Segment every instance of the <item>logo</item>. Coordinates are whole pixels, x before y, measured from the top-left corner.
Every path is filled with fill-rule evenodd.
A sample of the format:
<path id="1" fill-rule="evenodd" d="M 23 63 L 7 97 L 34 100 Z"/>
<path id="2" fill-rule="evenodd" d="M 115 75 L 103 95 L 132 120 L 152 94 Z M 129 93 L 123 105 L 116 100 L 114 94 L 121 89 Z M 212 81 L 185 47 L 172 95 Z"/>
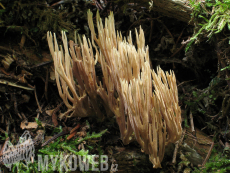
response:
<path id="1" fill-rule="evenodd" d="M 25 131 L 21 137 L 19 139 L 18 144 L 14 146 L 10 141 L 7 141 L 4 146 L 3 150 L 2 154 L 3 152 L 2 160 L 5 166 L 11 170 L 11 165 L 22 160 L 25 160 L 27 165 L 28 165 L 28 163 L 34 159 L 34 153 L 35 149 L 34 148 L 34 144 L 30 134 L 29 131 Z"/>
<path id="2" fill-rule="evenodd" d="M 64 155 L 66 156 L 60 155 L 49 155 L 41 156 L 43 155 L 38 155 L 38 171 L 47 171 L 50 169 L 49 165 L 52 165 L 52 170 L 62 172 L 63 170 L 67 172 L 68 171 L 76 171 L 77 169 L 80 171 L 108 171 L 109 169 L 108 160 L 108 156 L 106 155 L 89 155 L 85 156 L 77 155 Z M 114 172 L 118 171 L 118 164 L 112 164 L 110 170 Z"/>

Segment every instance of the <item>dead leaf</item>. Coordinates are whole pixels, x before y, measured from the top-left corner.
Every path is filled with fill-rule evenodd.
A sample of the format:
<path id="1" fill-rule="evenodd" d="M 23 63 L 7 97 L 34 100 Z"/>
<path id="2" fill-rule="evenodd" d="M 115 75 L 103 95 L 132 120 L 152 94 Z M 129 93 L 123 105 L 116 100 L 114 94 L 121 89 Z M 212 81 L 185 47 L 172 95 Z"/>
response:
<path id="1" fill-rule="evenodd" d="M 46 114 L 50 116 L 52 116 L 53 112 L 55 109 L 56 108 L 50 110 L 46 110 Z"/>
<path id="2" fill-rule="evenodd" d="M 35 122 L 28 122 L 22 121 L 20 126 L 22 130 L 23 129 L 36 129 L 38 126 L 39 125 Z M 45 125 L 45 123 L 42 123 L 43 128 Z"/>

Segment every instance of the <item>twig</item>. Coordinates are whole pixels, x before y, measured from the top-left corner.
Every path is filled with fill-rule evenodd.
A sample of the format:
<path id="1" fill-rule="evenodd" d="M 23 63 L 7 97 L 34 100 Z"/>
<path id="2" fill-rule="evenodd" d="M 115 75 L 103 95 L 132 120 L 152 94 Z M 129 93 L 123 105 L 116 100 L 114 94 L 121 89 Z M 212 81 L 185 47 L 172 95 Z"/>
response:
<path id="1" fill-rule="evenodd" d="M 182 135 L 179 141 L 176 142 L 175 146 L 175 150 L 174 151 L 172 163 L 175 164 L 176 162 L 176 157 L 178 150 L 178 149 L 182 142 L 184 138 L 186 131 L 185 129 L 182 133 Z"/>
<path id="2" fill-rule="evenodd" d="M 47 68 L 46 74 L 45 87 L 45 97 L 48 102 L 48 96 L 47 91 L 48 93 L 47 89 L 48 91 L 48 83 L 49 71 L 47 67 L 46 70 Z"/>
<path id="3" fill-rule="evenodd" d="M 160 22 L 166 30 L 167 32 L 173 40 L 174 46 L 175 44 L 174 37 L 173 36 L 169 30 L 164 23 L 160 20 L 157 21 Z"/>
<path id="4" fill-rule="evenodd" d="M 19 88 L 32 91 L 35 89 L 27 87 L 26 87 L 19 85 L 16 84 L 5 80 L 4 79 L 0 79 L 0 84 L 4 84 L 10 86 Z"/>
<path id="5" fill-rule="evenodd" d="M 150 26 L 151 28 L 150 28 L 150 36 L 149 36 L 149 42 L 151 42 L 151 39 L 152 39 L 153 25 L 154 25 L 154 21 L 151 19 Z M 151 17 L 152 18 L 152 17 Z"/>
<path id="6" fill-rule="evenodd" d="M 188 136 L 197 140 L 198 138 L 189 132 L 186 132 L 186 136 L 187 134 Z"/>
<path id="7" fill-rule="evenodd" d="M 213 116 L 208 116 L 213 119 L 210 120 L 212 120 L 218 116 L 219 114 L 220 113 L 217 114 Z"/>
<path id="8" fill-rule="evenodd" d="M 194 125 L 193 116 L 191 110 L 190 113 L 190 122 L 192 134 L 193 134 L 194 131 L 195 133 Z"/>
<path id="9" fill-rule="evenodd" d="M 0 74 L 0 78 L 8 79 L 13 80 L 18 80 L 16 81 L 23 84 L 27 84 L 18 78 L 20 77 L 14 75 L 14 74 L 7 72 L 2 68 L 0 68 L 1 72 L 5 74 Z"/>
<path id="10" fill-rule="evenodd" d="M 22 112 L 21 114 L 24 119 L 25 122 L 28 123 L 28 120 L 24 113 Z"/>
<path id="11" fill-rule="evenodd" d="M 19 45 L 20 45 L 20 49 L 22 49 L 24 46 L 26 39 L 26 35 L 24 34 L 22 34 L 21 41 Z"/>
<path id="12" fill-rule="evenodd" d="M 16 114 L 18 115 L 20 119 L 22 119 L 22 115 L 21 117 L 20 113 Z"/>
<path id="13" fill-rule="evenodd" d="M 95 4 L 95 6 L 96 6 L 99 11 L 100 9 L 103 10 L 102 6 L 100 4 L 97 0 L 94 0 Z"/>
<path id="14" fill-rule="evenodd" d="M 178 38 L 176 42 L 176 46 L 177 45 L 183 34 L 184 30 L 186 27 L 184 28 L 183 29 Z"/>
<path id="15" fill-rule="evenodd" d="M 156 20 L 162 17 L 163 16 L 160 16 L 156 18 L 147 18 L 138 20 L 132 23 L 128 29 L 126 35 L 127 37 L 129 35 L 129 31 L 130 31 L 132 26 L 136 25 L 138 23 L 147 21 Z"/>
<path id="16" fill-rule="evenodd" d="M 8 135 L 9 133 L 10 121 L 9 119 L 7 120 L 6 121 L 6 126 L 7 124 L 6 131 Z M 9 114 L 10 115 L 10 111 Z M 12 116 L 10 116 L 10 117 L 11 117 Z"/>
<path id="17" fill-rule="evenodd" d="M 36 118 L 39 119 L 40 113 L 37 113 L 37 114 Z"/>
<path id="18" fill-rule="evenodd" d="M 42 110 L 39 103 L 37 96 L 36 90 L 36 86 L 34 86 L 34 89 L 35 97 L 39 110 L 41 114 L 42 112 Z"/>
<path id="19" fill-rule="evenodd" d="M 15 51 L 5 47 L 1 46 L 0 45 L 0 50 L 9 51 L 7 52 L 15 53 L 19 55 L 21 55 L 21 53 L 15 52 Z"/>
<path id="20" fill-rule="evenodd" d="M 187 44 L 191 41 L 189 36 L 188 38 L 185 42 L 184 40 L 180 43 L 183 44 Z"/>
<path id="21" fill-rule="evenodd" d="M 53 60 L 49 61 L 48 61 L 40 63 L 29 68 L 30 69 L 39 67 L 47 65 L 53 62 Z"/>
<path id="22" fill-rule="evenodd" d="M 6 76 L 8 76 L 12 74 L 8 72 L 7 73 L 5 69 L 1 67 L 0 69 L 2 73 L 3 72 Z M 1 58 L 1 54 L 0 56 Z"/>
<path id="23" fill-rule="evenodd" d="M 177 85 L 179 86 L 185 83 L 190 82 L 195 80 L 188 80 L 190 81 L 186 81 L 182 82 L 179 84 Z"/>
<path id="24" fill-rule="evenodd" d="M 5 123 L 4 122 L 4 117 L 6 116 L 1 116 L 1 124 Z M 3 113 L 3 111 L 1 107 L 0 105 L 0 109 Z"/>
<path id="25" fill-rule="evenodd" d="M 222 141 L 223 140 L 219 139 L 219 143 L 222 147 L 223 149 L 225 146 Z"/>
<path id="26" fill-rule="evenodd" d="M 181 47 L 173 53 L 170 57 L 171 59 L 173 57 L 186 46 L 185 45 L 184 43 L 182 46 L 181 44 Z"/>
<path id="27" fill-rule="evenodd" d="M 211 154 L 211 152 L 214 146 L 214 142 L 212 142 L 211 146 L 207 155 L 203 163 L 202 162 L 202 166 L 203 168 L 209 158 Z"/>
<path id="28" fill-rule="evenodd" d="M 15 114 L 18 114 L 17 102 L 15 93 L 16 92 L 12 93 L 11 97 L 12 95 L 12 101 L 14 102 L 14 106 Z"/>

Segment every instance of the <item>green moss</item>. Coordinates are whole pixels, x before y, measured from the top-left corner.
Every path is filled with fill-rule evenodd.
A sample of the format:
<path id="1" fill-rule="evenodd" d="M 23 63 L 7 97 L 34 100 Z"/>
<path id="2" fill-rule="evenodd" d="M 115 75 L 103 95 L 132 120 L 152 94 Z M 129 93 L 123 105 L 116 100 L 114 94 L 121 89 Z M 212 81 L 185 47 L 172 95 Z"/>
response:
<path id="1" fill-rule="evenodd" d="M 200 42 L 199 41 L 199 37 L 204 36 L 208 38 L 208 40 L 210 40 L 214 34 L 218 34 L 219 33 L 227 26 L 228 30 L 230 30 L 230 0 L 206 0 L 205 2 L 201 1 L 197 2 L 194 0 L 190 0 L 190 4 L 193 8 L 192 18 L 194 21 L 196 28 L 195 27 L 195 32 L 193 36 L 190 40 L 191 40 L 189 44 L 187 44 L 186 51 L 188 50 L 191 45 L 191 44 Z"/>
<path id="2" fill-rule="evenodd" d="M 230 171 L 230 159 L 228 157 L 224 156 L 221 155 L 223 154 L 218 154 L 218 155 L 211 157 L 208 162 L 207 162 L 203 168 L 197 168 L 192 172 L 195 173 L 208 173 L 210 172 L 215 173 L 219 172 L 218 173 L 222 172 L 223 173 Z"/>

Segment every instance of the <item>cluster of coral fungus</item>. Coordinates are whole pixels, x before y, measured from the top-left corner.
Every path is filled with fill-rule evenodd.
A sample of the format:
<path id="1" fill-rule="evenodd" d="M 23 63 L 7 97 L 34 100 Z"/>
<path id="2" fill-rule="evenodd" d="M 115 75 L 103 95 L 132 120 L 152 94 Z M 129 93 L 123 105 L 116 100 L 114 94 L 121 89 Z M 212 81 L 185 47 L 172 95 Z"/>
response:
<path id="1" fill-rule="evenodd" d="M 149 154 L 149 158 L 155 168 L 161 167 L 161 162 L 163 158 L 166 145 L 171 142 L 176 142 L 180 137 L 182 132 L 181 121 L 181 110 L 178 104 L 178 94 L 174 72 L 164 72 L 158 67 L 156 72 L 150 68 L 149 51 L 145 44 L 145 40 L 143 31 L 140 26 L 139 35 L 136 30 L 136 37 L 137 49 L 132 42 L 131 32 L 127 39 L 122 37 L 121 33 L 115 31 L 113 12 L 105 19 L 104 26 L 98 12 L 96 17 L 97 21 L 97 35 L 94 27 L 92 14 L 89 10 L 88 15 L 88 22 L 91 33 L 91 40 L 83 36 L 82 42 L 79 38 L 79 44 L 70 41 L 68 46 L 67 38 L 63 31 L 62 36 L 64 49 L 59 47 L 54 33 L 54 38 L 49 31 L 47 35 L 50 51 L 54 60 L 56 81 L 60 96 L 69 110 L 62 114 L 61 118 L 65 116 L 77 116 L 81 117 L 94 116 L 99 119 L 103 119 L 103 114 L 100 107 L 102 104 L 106 112 L 107 116 L 115 116 L 120 129 L 121 137 L 125 145 L 130 142 L 130 136 L 134 133 L 137 141 L 145 153 Z M 100 64 L 103 73 L 103 77 L 101 81 L 96 77 L 95 64 Z"/>

